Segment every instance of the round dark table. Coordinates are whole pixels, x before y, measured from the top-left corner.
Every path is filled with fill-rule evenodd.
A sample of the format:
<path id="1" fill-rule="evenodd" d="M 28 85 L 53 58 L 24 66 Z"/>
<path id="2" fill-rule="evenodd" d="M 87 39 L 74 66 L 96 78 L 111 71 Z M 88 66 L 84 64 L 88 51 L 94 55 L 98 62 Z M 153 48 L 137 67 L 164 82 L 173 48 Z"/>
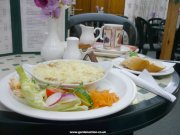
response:
<path id="1" fill-rule="evenodd" d="M 135 131 L 151 124 L 157 121 L 163 117 L 171 111 L 174 106 L 176 102 L 170 102 L 163 98 L 159 96 L 155 96 L 147 100 L 143 100 L 140 102 L 129 106 L 125 109 L 119 112 L 112 115 L 96 119 L 89 120 L 75 121 L 53 121 L 43 120 L 27 117 L 8 110 L 6 111 L 0 110 L 0 135 L 35 135 L 33 134 L 44 135 L 49 134 L 51 135 L 56 134 L 60 135 L 77 134 L 111 134 L 124 135 L 131 134 Z M 180 83 L 179 75 L 175 71 L 171 76 L 171 81 L 167 84 L 166 89 L 171 89 L 175 90 L 173 94 L 178 98 Z M 33 58 L 33 56 L 30 57 Z"/>

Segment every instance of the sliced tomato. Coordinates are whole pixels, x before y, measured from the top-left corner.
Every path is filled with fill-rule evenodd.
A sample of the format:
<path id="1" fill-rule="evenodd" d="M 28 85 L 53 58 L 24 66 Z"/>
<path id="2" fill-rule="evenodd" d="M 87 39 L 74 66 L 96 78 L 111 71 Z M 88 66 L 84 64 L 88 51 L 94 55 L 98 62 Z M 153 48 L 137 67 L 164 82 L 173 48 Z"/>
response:
<path id="1" fill-rule="evenodd" d="M 47 97 L 48 97 L 55 93 L 56 91 L 52 89 L 46 89 L 46 93 Z"/>

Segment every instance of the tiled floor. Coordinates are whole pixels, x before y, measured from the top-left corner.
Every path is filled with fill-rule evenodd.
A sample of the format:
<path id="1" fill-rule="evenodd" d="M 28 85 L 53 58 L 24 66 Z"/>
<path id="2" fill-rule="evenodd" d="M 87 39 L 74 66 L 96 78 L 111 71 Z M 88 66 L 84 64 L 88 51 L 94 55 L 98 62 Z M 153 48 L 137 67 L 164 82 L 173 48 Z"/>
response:
<path id="1" fill-rule="evenodd" d="M 179 135 L 180 133 L 180 106 L 179 108 L 180 104 L 180 100 L 178 100 L 175 106 L 171 112 L 163 118 L 157 122 L 147 127 L 140 130 L 136 131 L 134 135 Z"/>

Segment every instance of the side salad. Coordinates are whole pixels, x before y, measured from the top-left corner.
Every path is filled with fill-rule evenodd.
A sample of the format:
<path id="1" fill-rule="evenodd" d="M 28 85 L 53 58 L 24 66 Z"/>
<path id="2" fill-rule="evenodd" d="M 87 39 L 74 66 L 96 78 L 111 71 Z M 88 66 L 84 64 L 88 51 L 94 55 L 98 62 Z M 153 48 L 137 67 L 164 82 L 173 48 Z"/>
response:
<path id="1" fill-rule="evenodd" d="M 77 87 L 70 89 L 62 89 L 64 88 L 60 86 L 54 87 L 56 86 L 51 86 L 47 84 L 42 86 L 43 85 L 38 84 L 38 82 L 29 77 L 25 72 L 22 66 L 18 66 L 17 65 L 16 70 L 19 76 L 19 80 L 13 79 L 10 80 L 9 84 L 12 90 L 15 95 L 16 96 L 24 100 L 30 106 L 38 109 L 54 111 L 81 111 L 86 110 L 103 107 L 106 106 L 111 106 L 111 105 L 119 100 L 119 97 L 114 93 L 110 93 L 109 90 L 105 90 L 101 91 L 95 90 L 87 91 L 84 87 L 82 83 L 80 83 Z"/>

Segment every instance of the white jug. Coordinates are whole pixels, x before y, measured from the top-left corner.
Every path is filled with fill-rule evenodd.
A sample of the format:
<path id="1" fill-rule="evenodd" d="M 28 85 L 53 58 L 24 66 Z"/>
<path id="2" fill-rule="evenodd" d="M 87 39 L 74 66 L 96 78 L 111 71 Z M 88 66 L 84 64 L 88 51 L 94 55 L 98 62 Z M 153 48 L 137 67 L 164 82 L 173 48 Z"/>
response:
<path id="1" fill-rule="evenodd" d="M 95 28 L 90 26 L 86 26 L 82 24 L 80 24 L 80 25 L 82 32 L 80 38 L 80 44 L 86 44 L 93 45 L 100 37 L 101 28 L 97 28 L 99 27 Z M 99 31 L 99 35 L 95 38 L 94 34 L 98 29 Z"/>
<path id="2" fill-rule="evenodd" d="M 75 37 L 68 37 L 67 40 L 67 46 L 64 53 L 63 58 L 64 59 L 84 59 L 85 56 L 93 51 L 92 48 L 90 48 L 85 52 L 81 52 L 83 51 L 79 49 L 79 38 Z"/>

